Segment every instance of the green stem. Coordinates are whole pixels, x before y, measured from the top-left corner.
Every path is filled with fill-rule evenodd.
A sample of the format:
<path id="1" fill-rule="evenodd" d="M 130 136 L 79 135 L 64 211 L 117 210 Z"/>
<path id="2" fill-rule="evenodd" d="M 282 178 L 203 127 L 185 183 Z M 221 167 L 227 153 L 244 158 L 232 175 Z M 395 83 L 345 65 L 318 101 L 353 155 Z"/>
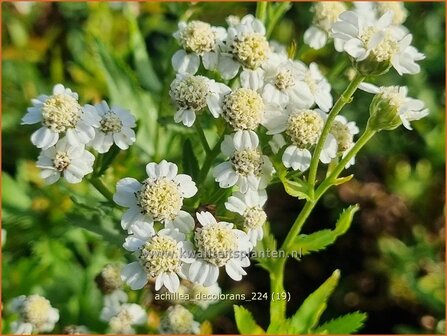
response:
<path id="1" fill-rule="evenodd" d="M 198 185 L 202 185 L 202 184 L 205 180 L 211 167 L 214 162 L 215 158 L 217 157 L 220 152 L 220 146 L 222 142 L 224 139 L 224 133 L 219 139 L 213 148 L 207 153 L 202 167 L 200 171 L 198 182 Z"/>
<path id="2" fill-rule="evenodd" d="M 201 142 L 206 153 L 208 154 L 211 150 L 210 148 L 207 140 L 202 127 L 198 121 L 196 121 L 195 124 L 196 129 L 199 135 Z"/>
<path id="3" fill-rule="evenodd" d="M 333 122 L 335 118 L 346 104 L 349 103 L 352 96 L 358 87 L 360 83 L 364 80 L 365 76 L 357 74 L 337 101 L 330 112 L 327 119 L 318 142 L 312 155 L 311 165 L 310 165 L 308 181 L 309 181 L 310 190 L 313 191 L 316 182 L 316 178 L 320 156 L 324 146 L 326 140 L 330 132 Z"/>
<path id="4" fill-rule="evenodd" d="M 113 203 L 114 203 L 113 198 L 113 194 L 107 187 L 100 178 L 94 177 L 93 177 L 88 180 L 93 187 L 99 192 L 108 200 Z"/>
<path id="5" fill-rule="evenodd" d="M 256 18 L 260 20 L 261 22 L 265 24 L 267 13 L 267 8 L 268 2 L 266 1 L 262 1 L 257 3 L 256 14 Z"/>
<path id="6" fill-rule="evenodd" d="M 316 191 L 314 200 L 307 200 L 303 208 L 293 224 L 291 229 L 288 234 L 281 247 L 287 257 L 292 252 L 292 246 L 295 238 L 300 233 L 301 229 L 318 201 L 333 184 L 340 174 L 344 169 L 346 165 L 366 144 L 376 133 L 375 131 L 371 130 L 367 127 L 365 131 L 345 157 L 340 161 L 330 174 L 321 184 Z M 283 278 L 284 271 L 287 258 L 276 259 L 275 269 L 270 273 L 271 291 L 275 293 L 284 291 Z M 281 321 L 285 320 L 286 306 L 286 300 L 279 300 L 277 301 L 271 301 L 270 305 L 271 323 L 274 321 Z"/>
<path id="7" fill-rule="evenodd" d="M 279 4 L 277 4 L 277 6 L 273 12 L 273 13 L 269 18 L 266 35 L 268 39 L 280 18 L 289 10 L 291 6 L 291 2 L 282 2 Z"/>

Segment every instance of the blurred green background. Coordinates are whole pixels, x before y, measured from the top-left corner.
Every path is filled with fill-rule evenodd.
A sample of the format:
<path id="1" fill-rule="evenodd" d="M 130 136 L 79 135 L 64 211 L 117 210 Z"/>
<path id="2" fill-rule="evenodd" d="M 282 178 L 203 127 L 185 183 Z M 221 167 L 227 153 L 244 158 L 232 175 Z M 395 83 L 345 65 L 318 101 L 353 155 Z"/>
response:
<path id="1" fill-rule="evenodd" d="M 45 187 L 35 166 L 38 150 L 29 142 L 34 126 L 18 126 L 31 99 L 41 93 L 49 93 L 54 84 L 60 82 L 78 92 L 82 103 L 96 102 L 104 98 L 132 110 L 139 120 L 137 144 L 128 151 L 121 153 L 105 177 L 112 190 L 116 179 L 126 176 L 142 178 L 146 162 L 163 158 L 181 163 L 183 141 L 196 134 L 170 122 L 174 111 L 168 96 L 168 87 L 174 76 L 170 67 L 170 58 L 177 47 L 172 35 L 180 18 L 195 18 L 223 26 L 227 15 L 242 15 L 255 12 L 255 3 L 201 3 L 193 5 L 185 3 L 2 3 L 2 195 L 3 199 L 2 226 L 8 232 L 2 255 L 2 301 L 5 306 L 15 295 L 42 293 L 62 312 L 57 333 L 68 324 L 84 324 L 93 332 L 104 333 L 106 325 L 99 320 L 102 298 L 93 278 L 107 262 L 125 261 L 125 255 L 116 238 L 119 227 L 119 212 L 115 213 L 102 197 L 84 183 L 74 186 L 61 183 Z M 430 110 L 429 117 L 415 123 L 412 133 L 402 127 L 392 132 L 382 132 L 361 152 L 354 167 L 355 179 L 326 195 L 304 228 L 306 233 L 333 225 L 341 209 L 352 203 L 360 203 L 361 209 L 348 233 L 327 250 L 288 263 L 285 287 L 292 293 L 291 312 L 337 268 L 341 269 L 342 280 L 322 320 L 355 310 L 365 311 L 370 315 L 361 333 L 445 333 L 445 214 L 444 210 L 445 170 L 445 4 L 426 3 L 406 3 L 410 13 L 405 24 L 414 35 L 413 44 L 426 55 L 419 75 L 400 77 L 393 70 L 378 79 L 379 85 L 408 85 L 410 95 L 424 101 Z M 272 38 L 287 45 L 294 39 L 303 62 L 317 61 L 333 86 L 333 95 L 336 99 L 348 83 L 348 68 L 334 67 L 347 56 L 333 53 L 332 45 L 316 52 L 302 46 L 302 35 L 311 22 L 310 3 L 294 3 L 291 9 L 275 28 Z M 279 241 L 283 239 L 301 205 L 287 195 L 279 185 L 268 189 L 270 197 L 267 208 L 273 230 Z M 196 311 L 196 319 L 211 321 L 215 333 L 236 333 L 231 302 L 221 302 L 204 312 Z M 224 291 L 269 291 L 268 275 L 260 267 L 252 266 L 239 284 L 224 278 L 221 284 Z M 353 102 L 342 113 L 364 128 L 372 95 L 357 92 Z M 245 304 L 263 328 L 268 322 L 268 301 Z M 15 317 L 3 313 L 4 332 Z M 144 300 L 140 293 L 132 293 L 132 300 Z M 99 231 L 101 237 L 79 227 Z M 160 307 L 156 305 L 152 309 L 155 315 Z"/>

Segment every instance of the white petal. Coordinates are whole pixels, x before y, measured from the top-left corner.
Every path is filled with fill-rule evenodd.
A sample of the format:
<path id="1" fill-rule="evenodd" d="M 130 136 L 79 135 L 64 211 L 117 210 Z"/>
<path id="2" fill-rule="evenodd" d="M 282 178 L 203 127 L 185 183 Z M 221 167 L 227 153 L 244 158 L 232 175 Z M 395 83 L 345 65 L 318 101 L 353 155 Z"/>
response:
<path id="1" fill-rule="evenodd" d="M 136 205 L 136 197 L 135 193 L 140 190 L 142 186 L 136 179 L 132 178 L 125 178 L 118 181 L 116 188 L 116 192 L 113 197 L 115 203 L 121 206 L 126 207 L 131 207 Z"/>
<path id="2" fill-rule="evenodd" d="M 138 290 L 144 287 L 147 282 L 147 275 L 141 265 L 137 262 L 133 262 L 123 267 L 121 274 L 122 280 L 128 284 L 132 290 Z"/>
<path id="3" fill-rule="evenodd" d="M 50 147 L 55 145 L 59 138 L 59 134 L 51 131 L 51 130 L 46 127 L 41 127 L 41 128 L 34 132 L 31 137 L 31 141 L 36 147 L 44 149 L 44 150 L 49 148 Z"/>
<path id="4" fill-rule="evenodd" d="M 181 210 L 178 214 L 174 221 L 170 223 L 169 227 L 175 228 L 179 229 L 179 231 L 186 234 L 190 232 L 194 229 L 194 220 L 192 216 L 187 212 Z"/>
<path id="5" fill-rule="evenodd" d="M 314 49 L 320 49 L 326 45 L 327 41 L 327 33 L 320 29 L 314 26 L 312 26 L 306 30 L 304 34 L 304 42 Z"/>
<path id="6" fill-rule="evenodd" d="M 195 74 L 200 66 L 200 59 L 198 55 L 194 53 L 187 53 L 183 50 L 179 50 L 173 55 L 172 60 L 172 65 L 175 70 L 180 73 Z"/>
<path id="7" fill-rule="evenodd" d="M 240 281 L 242 279 L 242 275 L 246 275 L 246 273 L 243 269 L 237 262 L 232 259 L 231 259 L 226 263 L 225 268 L 225 269 L 227 273 L 232 279 L 236 281 Z"/>
<path id="8" fill-rule="evenodd" d="M 228 80 L 234 78 L 238 72 L 240 67 L 240 65 L 238 62 L 234 61 L 232 55 L 227 55 L 221 54 L 219 57 L 219 62 L 218 66 L 219 72 L 220 72 L 223 79 Z"/>

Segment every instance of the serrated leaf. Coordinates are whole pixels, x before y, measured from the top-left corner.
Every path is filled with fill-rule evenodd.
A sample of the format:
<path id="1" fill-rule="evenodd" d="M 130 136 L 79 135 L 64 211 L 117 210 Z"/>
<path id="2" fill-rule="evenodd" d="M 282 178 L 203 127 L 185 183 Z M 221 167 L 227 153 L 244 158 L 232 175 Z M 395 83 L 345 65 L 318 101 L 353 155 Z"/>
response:
<path id="1" fill-rule="evenodd" d="M 340 185 L 345 183 L 349 181 L 353 178 L 354 175 L 352 174 L 345 177 L 341 177 L 334 180 L 333 185 Z"/>
<path id="2" fill-rule="evenodd" d="M 334 230 L 327 229 L 318 231 L 314 233 L 306 235 L 307 234 L 302 234 L 297 237 L 293 246 L 293 250 L 299 255 L 305 255 L 314 252 L 320 251 L 324 249 L 335 242 L 337 238 L 345 233 L 349 228 L 352 222 L 354 214 L 358 211 L 359 207 L 358 205 L 354 205 L 349 207 L 342 212 L 338 219 Z"/>
<path id="3" fill-rule="evenodd" d="M 327 301 L 338 283 L 340 276 L 340 271 L 336 270 L 318 289 L 308 296 L 297 311 L 289 320 L 290 322 L 289 333 L 294 334 L 305 334 L 310 333 L 311 330 L 318 322 L 327 305 Z"/>
<path id="4" fill-rule="evenodd" d="M 320 326 L 315 330 L 315 334 L 353 334 L 357 332 L 363 325 L 367 317 L 366 313 L 357 312 L 347 314 L 329 321 Z"/>
<path id="5" fill-rule="evenodd" d="M 289 329 L 290 323 L 287 319 L 286 321 L 273 321 L 269 326 L 266 332 L 268 334 L 276 335 L 287 334 Z"/>
<path id="6" fill-rule="evenodd" d="M 183 156 L 182 160 L 183 164 L 183 172 L 191 176 L 193 180 L 197 180 L 198 179 L 199 171 L 200 171 L 198 161 L 193 150 L 192 144 L 189 138 L 184 142 L 183 149 Z"/>
<path id="7" fill-rule="evenodd" d="M 287 193 L 292 196 L 301 199 L 310 199 L 309 193 L 308 195 L 309 189 L 307 183 L 300 179 L 298 179 L 295 181 L 289 180 L 285 178 L 281 180 Z"/>
<path id="8" fill-rule="evenodd" d="M 265 334 L 265 331 L 261 327 L 257 325 L 252 315 L 248 310 L 241 306 L 234 305 L 234 309 L 236 324 L 238 329 L 241 334 Z"/>

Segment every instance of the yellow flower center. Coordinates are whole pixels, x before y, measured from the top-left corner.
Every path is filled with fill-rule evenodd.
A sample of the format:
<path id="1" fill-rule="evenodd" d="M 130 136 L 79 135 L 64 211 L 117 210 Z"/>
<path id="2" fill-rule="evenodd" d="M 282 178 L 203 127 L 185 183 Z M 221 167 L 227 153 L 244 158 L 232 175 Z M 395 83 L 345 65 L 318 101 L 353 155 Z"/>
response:
<path id="1" fill-rule="evenodd" d="M 267 217 L 265 212 L 261 207 L 255 206 L 257 207 L 251 207 L 246 209 L 243 216 L 244 216 L 244 227 L 248 229 L 256 229 L 262 227 L 266 221 Z"/>
<path id="2" fill-rule="evenodd" d="M 298 110 L 297 112 L 293 113 L 289 116 L 286 133 L 297 147 L 302 149 L 310 147 L 316 144 L 324 126 L 324 121 L 322 117 L 316 111 L 310 110 Z"/>
<path id="3" fill-rule="evenodd" d="M 295 83 L 292 73 L 290 69 L 287 69 L 283 71 L 280 71 L 277 75 L 275 79 L 275 86 L 280 90 L 284 90 L 294 85 Z"/>
<path id="4" fill-rule="evenodd" d="M 179 36 L 180 42 L 184 49 L 189 52 L 193 52 L 202 55 L 203 53 L 212 51 L 214 49 L 216 41 L 215 33 L 213 31 L 211 26 L 207 23 L 200 21 L 190 21 L 187 25 L 182 31 L 181 29 Z"/>
<path id="5" fill-rule="evenodd" d="M 206 107 L 207 103 L 206 99 L 209 92 L 208 81 L 207 77 L 201 76 L 189 76 L 189 77 L 174 80 L 171 86 L 170 95 L 175 101 L 178 106 L 183 109 L 189 109 L 197 112 L 201 110 Z"/>
<path id="6" fill-rule="evenodd" d="M 55 132 L 59 133 L 64 132 L 68 129 L 75 128 L 81 116 L 82 110 L 77 100 L 71 96 L 62 94 L 50 96 L 43 104 L 42 109 L 42 124 Z"/>
<path id="7" fill-rule="evenodd" d="M 345 124 L 337 120 L 335 120 L 332 126 L 331 131 L 337 142 L 338 150 L 339 154 L 340 153 L 344 152 L 350 148 L 353 142 L 353 136 L 349 130 L 348 126 Z"/>
<path id="8" fill-rule="evenodd" d="M 253 33 L 244 36 L 238 37 L 233 43 L 230 48 L 232 52 L 240 63 L 241 63 L 247 68 L 251 69 L 255 69 L 262 65 L 263 63 L 268 57 L 270 53 L 270 48 L 267 40 L 265 36 L 261 34 L 257 33 Z"/>
<path id="9" fill-rule="evenodd" d="M 144 245 L 141 249 L 139 258 L 142 265 L 151 277 L 156 277 L 163 272 L 180 272 L 181 257 L 179 248 L 177 246 L 177 241 L 170 237 L 164 236 L 154 236 L 151 240 Z"/>
<path id="10" fill-rule="evenodd" d="M 252 175 L 258 176 L 261 175 L 263 162 L 263 157 L 261 152 L 257 149 L 244 149 L 239 151 L 236 151 L 231 159 L 233 166 L 237 173 L 243 176 Z"/>
<path id="11" fill-rule="evenodd" d="M 239 88 L 225 97 L 223 108 L 223 117 L 234 129 L 253 130 L 258 126 L 262 119 L 264 111 L 264 104 L 261 96 L 256 91 L 245 88 Z"/>
<path id="12" fill-rule="evenodd" d="M 334 2 L 318 2 L 313 5 L 312 10 L 314 12 L 313 23 L 316 26 L 329 33 L 333 24 L 337 19 L 340 14 L 346 10 L 346 5 L 342 2 Z"/>
<path id="13" fill-rule="evenodd" d="M 30 295 L 24 303 L 22 312 L 24 321 L 32 324 L 36 329 L 40 329 L 45 323 L 47 323 L 51 308 L 50 302 L 46 299 L 38 295 Z"/>
<path id="14" fill-rule="evenodd" d="M 110 111 L 103 116 L 101 121 L 100 122 L 100 127 L 101 131 L 107 134 L 110 133 L 119 133 L 121 130 L 123 125 L 121 120 L 117 114 L 113 112 Z"/>
<path id="15" fill-rule="evenodd" d="M 53 160 L 53 166 L 60 172 L 64 171 L 69 166 L 70 162 L 70 160 L 67 153 L 63 152 L 57 152 L 54 159 Z"/>

